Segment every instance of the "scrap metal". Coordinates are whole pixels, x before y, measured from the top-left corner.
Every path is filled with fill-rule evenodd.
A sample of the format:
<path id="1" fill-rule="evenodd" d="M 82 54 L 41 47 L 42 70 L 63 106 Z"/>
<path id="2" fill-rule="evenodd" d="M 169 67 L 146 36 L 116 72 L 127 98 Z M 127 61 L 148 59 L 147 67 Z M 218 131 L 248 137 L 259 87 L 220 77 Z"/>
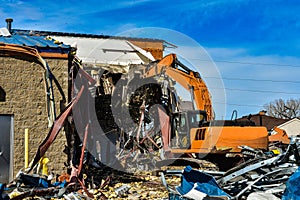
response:
<path id="1" fill-rule="evenodd" d="M 77 98 L 73 99 L 73 100 L 58 117 L 55 121 L 48 134 L 44 140 L 39 147 L 37 152 L 33 160 L 30 164 L 29 167 L 28 172 L 30 172 L 37 163 L 38 163 L 42 156 L 44 156 L 45 153 L 53 142 L 57 136 L 57 135 L 61 129 L 63 124 L 70 113 L 72 109 L 76 104 L 81 96 L 84 90 L 84 87 L 82 87 L 79 92 L 77 96 Z"/>
<path id="2" fill-rule="evenodd" d="M 261 198 L 269 196 L 275 199 L 281 198 L 281 197 L 286 190 L 286 183 L 290 177 L 294 174 L 296 170 L 299 171 L 299 142 L 295 139 L 292 138 L 287 150 L 283 152 L 279 155 L 269 154 L 265 151 L 265 155 L 262 155 L 250 158 L 247 162 L 241 164 L 225 172 L 201 170 L 196 170 L 199 172 L 211 175 L 215 178 L 218 185 L 223 191 L 230 195 L 230 199 L 248 199 L 252 199 L 255 197 L 261 196 Z M 169 199 L 187 199 L 183 193 L 172 187 L 167 184 L 166 177 L 171 176 L 180 176 L 182 180 L 183 171 L 175 170 L 166 170 L 161 172 L 162 183 L 167 189 L 169 193 Z M 289 197 L 296 195 L 297 194 L 289 193 Z M 181 179 L 181 187 L 185 187 L 184 184 Z M 202 182 L 201 178 L 195 181 Z M 289 192 L 295 189 L 289 188 Z M 200 195 L 196 198 L 191 199 L 199 199 Z M 295 175 L 297 178 L 299 175 Z"/>

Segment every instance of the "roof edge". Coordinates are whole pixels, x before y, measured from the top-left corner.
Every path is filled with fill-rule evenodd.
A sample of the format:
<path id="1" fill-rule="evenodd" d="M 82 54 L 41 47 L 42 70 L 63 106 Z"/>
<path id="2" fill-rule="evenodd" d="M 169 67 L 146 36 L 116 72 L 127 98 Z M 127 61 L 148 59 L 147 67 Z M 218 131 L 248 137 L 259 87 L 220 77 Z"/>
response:
<path id="1" fill-rule="evenodd" d="M 81 37 L 94 38 L 111 39 L 130 40 L 143 41 L 160 42 L 168 44 L 172 44 L 161 39 L 147 38 L 126 37 L 120 36 L 99 35 L 95 34 L 77 33 L 58 32 L 48 31 L 31 30 L 19 29 L 12 29 L 12 33 L 15 34 L 20 34 L 39 35 L 43 35 L 48 36 L 46 35 L 65 36 Z"/>

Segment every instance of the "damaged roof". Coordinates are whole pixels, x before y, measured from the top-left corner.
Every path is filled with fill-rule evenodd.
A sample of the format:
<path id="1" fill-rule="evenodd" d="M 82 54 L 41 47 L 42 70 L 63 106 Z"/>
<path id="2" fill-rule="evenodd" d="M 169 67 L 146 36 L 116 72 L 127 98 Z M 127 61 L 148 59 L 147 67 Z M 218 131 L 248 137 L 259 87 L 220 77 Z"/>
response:
<path id="1" fill-rule="evenodd" d="M 0 43 L 10 44 L 14 44 L 23 46 L 27 46 L 35 48 L 40 52 L 45 52 L 64 53 L 68 53 L 71 49 L 70 45 L 66 45 L 62 43 L 59 43 L 53 39 L 46 36 L 34 35 L 27 33 L 29 34 L 17 34 L 13 32 L 9 33 L 8 31 L 9 34 L 0 34 Z M 6 31 L 2 28 L 1 27 L 2 33 Z"/>
<path id="2" fill-rule="evenodd" d="M 14 29 L 0 28 L 0 43 L 13 44 L 32 47 L 36 49 L 40 52 L 53 53 L 58 53 L 67 54 L 71 50 L 73 42 L 75 43 L 78 51 L 77 53 L 80 58 L 82 58 L 84 63 L 102 64 L 119 65 L 139 64 L 155 60 L 151 53 L 148 52 L 130 42 L 131 40 L 139 42 L 149 42 L 160 43 L 162 48 L 168 46 L 173 47 L 172 45 L 163 40 L 158 39 L 125 37 L 101 35 L 88 34 L 70 33 L 58 32 L 44 31 L 28 30 Z M 91 49 L 97 48 L 97 55 L 91 56 Z M 99 45 L 105 47 L 99 50 Z"/>
<path id="3" fill-rule="evenodd" d="M 67 36 L 54 36 L 50 35 L 57 40 L 63 42 L 64 44 L 68 44 L 77 48 L 76 55 L 81 59 L 84 64 L 95 66 L 110 66 L 111 70 L 113 70 L 112 66 L 118 66 L 114 69 L 120 70 L 120 66 L 126 66 L 128 69 L 123 69 L 122 73 L 127 73 L 130 64 L 143 64 L 148 63 L 155 60 L 152 54 L 142 49 L 126 40 L 95 38 L 69 37 Z"/>

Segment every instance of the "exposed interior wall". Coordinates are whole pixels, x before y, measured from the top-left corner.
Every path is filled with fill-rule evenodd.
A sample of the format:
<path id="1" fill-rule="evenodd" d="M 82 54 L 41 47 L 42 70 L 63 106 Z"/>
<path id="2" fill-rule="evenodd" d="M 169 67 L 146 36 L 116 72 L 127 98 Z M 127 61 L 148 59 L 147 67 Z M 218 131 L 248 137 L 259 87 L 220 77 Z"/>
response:
<path id="1" fill-rule="evenodd" d="M 1 76 L 0 81 L 0 85 L 6 93 L 6 98 L 4 102 L 0 102 L 0 114 L 14 114 L 14 167 L 14 177 L 18 171 L 24 167 L 24 131 L 27 127 L 29 130 L 29 160 L 33 159 L 39 145 L 46 136 L 49 130 L 47 118 L 46 101 L 44 82 L 44 70 L 39 64 L 13 58 L 5 57 L 0 57 L 0 72 Z M 55 173 L 61 173 L 64 168 L 64 163 L 67 159 L 63 151 L 65 143 L 65 136 L 62 131 L 45 155 L 50 159 L 49 166 L 49 170 Z M 67 95 L 68 82 L 68 60 L 61 60 L 49 59 L 47 61 L 54 74 L 61 85 L 66 95 Z M 61 98 L 56 87 L 54 87 L 57 113 L 58 115 L 60 112 L 60 107 L 59 102 Z"/>
<path id="2" fill-rule="evenodd" d="M 157 41 L 143 41 L 133 40 L 129 40 L 131 43 L 151 53 L 153 57 L 157 60 L 161 60 L 163 57 L 163 52 L 164 48 L 163 46 L 163 42 Z"/>

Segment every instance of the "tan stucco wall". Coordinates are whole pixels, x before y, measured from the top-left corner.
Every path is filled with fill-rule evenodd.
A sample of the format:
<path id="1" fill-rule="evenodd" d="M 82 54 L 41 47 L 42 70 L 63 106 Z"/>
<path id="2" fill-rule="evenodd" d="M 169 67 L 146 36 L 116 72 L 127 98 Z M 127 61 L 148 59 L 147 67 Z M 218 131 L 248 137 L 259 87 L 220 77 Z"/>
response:
<path id="1" fill-rule="evenodd" d="M 48 126 L 46 104 L 46 100 L 44 82 L 44 70 L 39 64 L 13 58 L 5 57 L 0 57 L 0 85 L 6 92 L 6 102 L 0 102 L 0 114 L 14 114 L 14 142 L 13 146 L 14 150 L 14 175 L 21 169 L 24 167 L 24 132 L 25 128 L 29 128 L 29 146 L 30 150 L 29 155 L 29 160 L 33 159 L 39 145 L 46 136 L 49 130 Z M 63 163 L 67 160 L 66 156 L 63 152 L 65 141 L 65 136 L 62 130 L 55 141 L 45 155 L 50 159 L 49 170 L 55 173 L 61 173 L 64 169 Z M 67 72 L 68 68 L 68 61 L 51 59 L 47 61 L 54 74 L 64 90 L 66 97 L 67 95 L 68 81 L 68 76 Z M 56 87 L 54 87 L 55 92 L 57 113 L 58 115 L 60 113 L 59 106 L 59 101 L 61 98 Z"/>

